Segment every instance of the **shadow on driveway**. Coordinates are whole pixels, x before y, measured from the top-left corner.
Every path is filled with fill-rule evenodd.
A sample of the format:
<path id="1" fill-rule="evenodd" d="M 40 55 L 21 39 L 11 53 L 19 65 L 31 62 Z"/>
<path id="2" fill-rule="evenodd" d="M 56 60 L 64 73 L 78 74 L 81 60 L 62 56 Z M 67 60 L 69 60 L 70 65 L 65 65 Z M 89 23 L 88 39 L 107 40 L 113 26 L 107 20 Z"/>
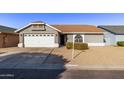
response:
<path id="1" fill-rule="evenodd" d="M 61 56 L 53 54 L 48 55 L 50 54 L 48 53 L 36 53 L 32 52 L 34 53 L 20 53 L 8 55 L 1 57 L 0 58 L 5 60 L 0 61 L 0 78 L 9 79 L 9 78 L 12 79 L 52 79 L 61 78 L 61 73 L 62 73 L 66 70 L 65 65 L 67 62 L 68 64 L 67 58 L 66 60 L 63 56 L 59 55 Z M 55 68 L 54 61 L 59 63 L 61 60 L 61 65 L 60 63 L 62 69 L 51 69 L 51 67 L 54 68 L 54 66 Z M 51 60 L 52 63 L 47 65 L 47 60 L 50 56 L 49 62 Z M 45 64 L 45 68 L 44 66 Z M 41 68 L 43 69 L 40 69 Z"/>

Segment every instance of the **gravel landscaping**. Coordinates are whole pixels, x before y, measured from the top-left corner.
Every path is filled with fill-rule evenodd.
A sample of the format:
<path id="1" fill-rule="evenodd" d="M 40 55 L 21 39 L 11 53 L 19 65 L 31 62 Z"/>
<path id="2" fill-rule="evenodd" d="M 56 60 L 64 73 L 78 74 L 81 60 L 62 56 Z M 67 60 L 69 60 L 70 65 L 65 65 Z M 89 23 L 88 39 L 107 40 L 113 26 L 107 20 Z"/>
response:
<path id="1" fill-rule="evenodd" d="M 109 46 L 106 46 L 102 47 L 91 47 L 87 50 L 79 51 L 81 50 L 75 50 L 75 56 L 73 60 L 71 59 L 72 55 L 71 56 L 72 50 L 68 50 L 64 47 L 62 48 L 58 48 L 54 50 L 53 54 L 60 55 L 64 56 L 64 58 L 69 60 L 68 64 L 78 65 L 82 65 L 82 66 L 86 65 L 90 66 L 94 65 L 95 66 L 100 65 L 104 65 L 108 66 L 110 65 L 117 66 L 117 65 L 119 66 L 120 65 L 124 67 L 124 47 Z"/>

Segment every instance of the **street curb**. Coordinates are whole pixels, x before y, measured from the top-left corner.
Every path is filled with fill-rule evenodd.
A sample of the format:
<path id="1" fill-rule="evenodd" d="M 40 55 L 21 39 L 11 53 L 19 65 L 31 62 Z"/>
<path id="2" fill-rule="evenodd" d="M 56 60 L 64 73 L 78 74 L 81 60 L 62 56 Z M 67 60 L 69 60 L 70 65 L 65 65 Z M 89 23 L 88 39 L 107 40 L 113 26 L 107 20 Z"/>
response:
<path id="1" fill-rule="evenodd" d="M 78 66 L 80 65 L 70 66 L 66 65 L 65 67 L 68 69 L 72 69 L 85 70 L 124 70 L 124 65 L 86 65 Z"/>

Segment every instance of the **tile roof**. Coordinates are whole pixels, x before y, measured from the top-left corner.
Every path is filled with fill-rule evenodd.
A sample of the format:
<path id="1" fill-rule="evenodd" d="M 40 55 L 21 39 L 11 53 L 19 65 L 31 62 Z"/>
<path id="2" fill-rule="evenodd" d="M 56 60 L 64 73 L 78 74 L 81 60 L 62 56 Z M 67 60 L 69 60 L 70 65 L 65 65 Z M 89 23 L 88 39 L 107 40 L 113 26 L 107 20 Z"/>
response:
<path id="1" fill-rule="evenodd" d="M 9 33 L 15 33 L 13 32 L 17 29 L 9 27 L 0 25 L 0 32 Z"/>
<path id="2" fill-rule="evenodd" d="M 107 26 L 98 26 L 98 28 L 101 28 L 114 34 L 124 34 L 124 25 L 109 25 Z"/>
<path id="3" fill-rule="evenodd" d="M 50 25 L 62 31 L 63 32 L 102 32 L 102 30 L 101 29 L 96 27 L 97 26 L 87 25 Z"/>

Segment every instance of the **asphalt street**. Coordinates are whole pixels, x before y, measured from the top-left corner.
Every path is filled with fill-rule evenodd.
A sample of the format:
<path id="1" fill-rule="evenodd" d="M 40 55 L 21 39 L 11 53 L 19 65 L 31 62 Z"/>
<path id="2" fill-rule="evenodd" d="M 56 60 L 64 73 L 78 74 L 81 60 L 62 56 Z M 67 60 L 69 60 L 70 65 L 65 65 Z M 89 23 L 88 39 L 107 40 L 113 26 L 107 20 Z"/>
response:
<path id="1" fill-rule="evenodd" d="M 62 70 L 58 69 L 60 70 L 55 69 L 57 70 L 53 69 L 0 69 L 0 79 L 124 79 L 124 71 L 112 70 L 71 70 L 61 69 Z"/>

